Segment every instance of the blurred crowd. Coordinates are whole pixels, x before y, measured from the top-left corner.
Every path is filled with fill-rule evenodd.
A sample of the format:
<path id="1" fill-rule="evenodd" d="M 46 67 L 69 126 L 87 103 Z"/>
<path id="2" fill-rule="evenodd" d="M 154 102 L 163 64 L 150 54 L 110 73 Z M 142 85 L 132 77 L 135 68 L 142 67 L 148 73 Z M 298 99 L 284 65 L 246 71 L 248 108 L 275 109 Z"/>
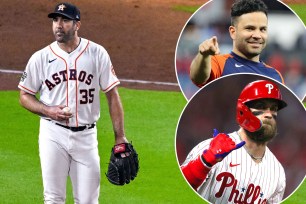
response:
<path id="1" fill-rule="evenodd" d="M 285 5 L 275 0 L 263 0 L 267 5 L 269 10 L 268 19 L 269 20 L 268 29 L 269 36 L 267 46 L 261 54 L 261 60 L 265 63 L 279 70 L 284 78 L 285 84 L 288 87 L 302 100 L 306 93 L 306 60 L 305 56 L 306 50 L 306 32 L 305 27 L 301 19 L 297 16 Z M 197 53 L 199 44 L 205 40 L 213 36 L 217 36 L 221 54 L 229 53 L 232 48 L 232 40 L 229 35 L 228 28 L 230 25 L 230 8 L 232 4 L 232 0 L 215 0 L 203 6 L 190 18 L 182 32 L 177 45 L 176 56 L 176 68 L 178 80 L 183 93 L 187 99 L 190 99 L 198 89 L 191 81 L 189 75 L 189 71 L 190 63 Z"/>

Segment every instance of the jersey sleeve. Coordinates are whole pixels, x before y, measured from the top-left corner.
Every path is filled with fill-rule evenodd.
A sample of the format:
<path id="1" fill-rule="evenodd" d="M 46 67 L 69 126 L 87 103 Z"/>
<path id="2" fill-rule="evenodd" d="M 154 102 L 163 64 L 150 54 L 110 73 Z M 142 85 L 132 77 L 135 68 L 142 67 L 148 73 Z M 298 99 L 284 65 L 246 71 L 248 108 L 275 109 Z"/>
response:
<path id="1" fill-rule="evenodd" d="M 211 139 L 210 139 L 203 141 L 194 147 L 188 154 L 185 161 L 184 161 L 182 165 L 184 165 L 188 163 L 190 161 L 194 159 L 199 155 L 202 154 L 205 149 L 208 149 Z"/>
<path id="2" fill-rule="evenodd" d="M 116 75 L 109 55 L 105 49 L 101 47 L 99 58 L 100 58 L 100 74 L 99 81 L 100 87 L 103 92 L 107 92 L 119 84 L 120 84 L 120 82 Z"/>
<path id="3" fill-rule="evenodd" d="M 210 77 L 207 81 L 206 83 L 207 83 L 220 77 L 221 77 L 223 72 L 226 60 L 228 57 L 228 55 L 216 55 L 211 57 L 211 72 Z"/>
<path id="4" fill-rule="evenodd" d="M 199 144 L 195 147 L 193 149 L 188 155 L 184 163 L 182 164 L 181 169 L 184 176 L 190 185 L 196 190 L 203 182 L 206 178 L 208 174 L 211 169 L 211 167 L 209 167 L 203 162 L 202 158 L 202 154 L 204 150 L 208 148 L 211 140 L 206 140 Z"/>
<path id="5" fill-rule="evenodd" d="M 194 84 L 197 86 L 201 88 L 202 87 L 206 84 L 222 76 L 223 71 L 224 69 L 225 63 L 227 59 L 230 55 L 228 54 L 224 55 L 217 55 L 211 56 L 211 71 L 209 79 L 204 83 L 202 84 Z"/>
<path id="6" fill-rule="evenodd" d="M 22 75 L 19 83 L 18 88 L 30 94 L 34 95 L 40 90 L 42 83 L 42 81 L 40 75 L 41 74 L 40 69 L 41 66 L 39 60 L 39 54 L 37 51 L 36 53 L 32 55 L 27 64 L 25 70 Z"/>

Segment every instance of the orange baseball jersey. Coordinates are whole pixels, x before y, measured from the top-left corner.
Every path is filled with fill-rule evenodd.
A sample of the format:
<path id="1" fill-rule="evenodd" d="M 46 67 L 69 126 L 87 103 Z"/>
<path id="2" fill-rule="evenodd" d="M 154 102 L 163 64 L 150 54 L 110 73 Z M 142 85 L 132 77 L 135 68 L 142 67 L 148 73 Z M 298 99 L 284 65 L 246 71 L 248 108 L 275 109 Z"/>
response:
<path id="1" fill-rule="evenodd" d="M 247 152 L 245 148 L 243 147 L 233 151 L 223 159 L 223 160 L 212 167 L 203 183 L 198 187 L 197 191 L 203 198 L 212 203 L 218 204 L 239 203 L 252 203 L 256 204 L 273 203 L 280 203 L 284 194 L 286 183 L 285 173 L 283 167 L 271 151 L 266 147 L 265 155 L 260 163 L 256 163 Z M 186 165 L 191 161 L 197 158 L 202 154 L 205 149 L 208 149 L 211 139 L 209 139 L 202 142 L 195 147 L 193 149 L 188 155 L 186 160 L 182 166 Z M 236 144 L 242 142 L 237 132 L 234 132 L 229 135 Z"/>
<path id="2" fill-rule="evenodd" d="M 73 117 L 69 120 L 69 124 L 62 122 L 64 126 L 68 126 L 76 127 L 94 123 L 97 121 L 100 115 L 100 99 L 99 94 L 100 90 L 107 92 L 120 83 L 116 76 L 109 56 L 106 50 L 102 46 L 81 37 L 79 46 L 73 52 L 69 53 L 65 52 L 58 46 L 57 41 L 38 51 L 32 55 L 26 67 L 18 87 L 24 91 L 34 95 L 39 92 L 40 94 L 40 101 L 48 106 L 63 105 L 70 107 Z"/>
<path id="3" fill-rule="evenodd" d="M 211 64 L 212 68 L 211 72 L 210 77 L 206 83 L 205 84 L 222 76 L 225 76 L 230 74 L 241 73 L 251 73 L 263 75 L 274 79 L 282 83 L 284 83 L 283 77 L 282 77 L 281 73 L 274 68 L 267 65 L 261 61 L 260 62 L 256 62 L 249 60 L 246 59 L 239 56 L 233 52 L 229 53 L 231 54 L 220 55 L 216 55 L 211 57 Z M 204 84 L 196 84 L 197 86 L 202 87 Z"/>

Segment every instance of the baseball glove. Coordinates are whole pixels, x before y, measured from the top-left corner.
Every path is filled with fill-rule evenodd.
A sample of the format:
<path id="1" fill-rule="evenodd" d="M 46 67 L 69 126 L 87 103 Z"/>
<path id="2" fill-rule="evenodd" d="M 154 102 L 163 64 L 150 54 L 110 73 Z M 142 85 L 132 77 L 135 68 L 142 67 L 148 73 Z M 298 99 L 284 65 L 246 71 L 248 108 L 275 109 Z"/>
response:
<path id="1" fill-rule="evenodd" d="M 106 175 L 106 176 L 111 183 L 117 185 L 122 185 L 127 184 L 136 177 L 139 170 L 139 162 L 138 155 L 131 143 L 121 143 L 123 144 L 118 144 L 113 147 L 111 152 L 110 161 Z"/>

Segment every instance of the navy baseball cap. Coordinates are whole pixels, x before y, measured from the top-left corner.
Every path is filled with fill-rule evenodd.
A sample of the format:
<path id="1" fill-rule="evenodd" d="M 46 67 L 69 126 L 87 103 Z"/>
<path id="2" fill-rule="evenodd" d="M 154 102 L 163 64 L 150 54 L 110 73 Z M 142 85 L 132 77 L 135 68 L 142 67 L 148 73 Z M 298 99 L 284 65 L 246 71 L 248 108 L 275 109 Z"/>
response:
<path id="1" fill-rule="evenodd" d="M 69 19 L 74 20 L 80 21 L 80 10 L 74 5 L 67 3 L 58 3 L 60 4 L 56 5 L 54 12 L 53 12 L 49 14 L 48 15 L 49 18 L 55 18 L 57 16 L 63 16 Z"/>

